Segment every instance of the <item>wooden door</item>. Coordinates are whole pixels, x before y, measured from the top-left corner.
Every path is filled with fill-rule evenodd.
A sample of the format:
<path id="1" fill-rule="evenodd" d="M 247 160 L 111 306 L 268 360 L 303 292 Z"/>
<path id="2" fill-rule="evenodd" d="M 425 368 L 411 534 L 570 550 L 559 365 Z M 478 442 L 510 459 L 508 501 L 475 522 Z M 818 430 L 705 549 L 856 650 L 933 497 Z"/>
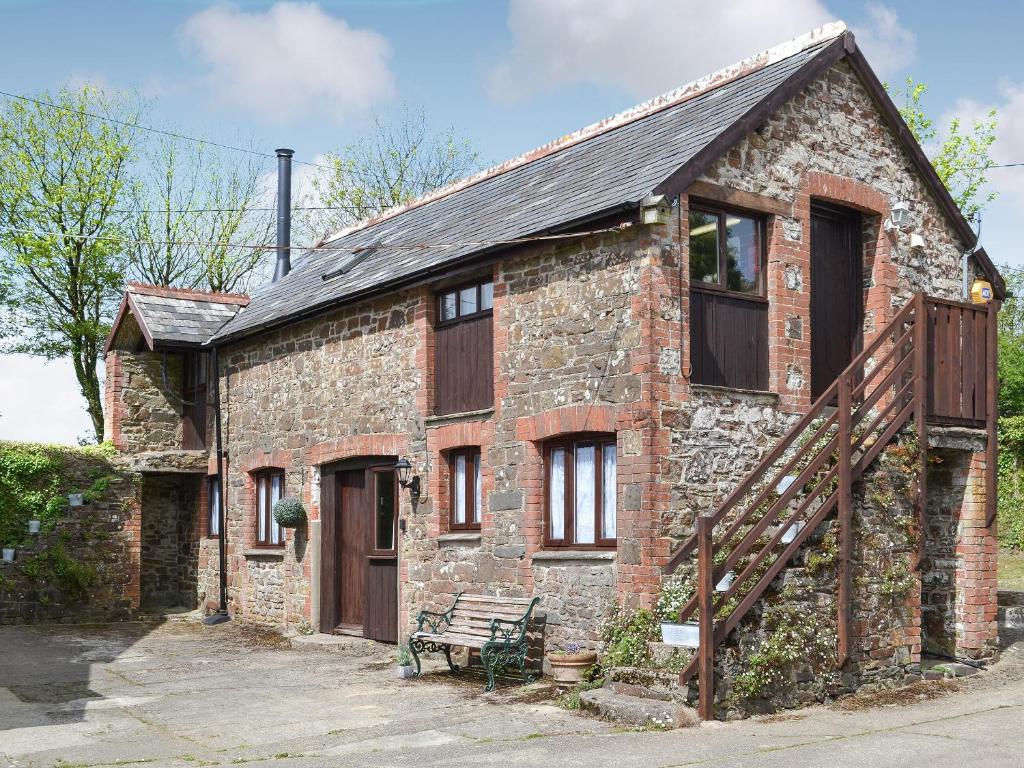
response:
<path id="1" fill-rule="evenodd" d="M 860 350 L 862 342 L 863 304 L 863 253 L 861 233 L 861 216 L 857 211 L 814 203 L 811 212 L 810 317 L 811 327 L 811 381 L 812 399 L 817 399 L 845 369 Z"/>
<path id="2" fill-rule="evenodd" d="M 364 623 L 364 598 L 366 590 L 366 561 L 370 547 L 370 494 L 367 485 L 367 473 L 365 468 L 338 472 L 340 516 L 336 532 L 338 557 L 336 578 L 340 579 L 340 605 L 338 627 L 351 630 L 361 628 Z"/>
<path id="3" fill-rule="evenodd" d="M 398 607 L 397 602 L 397 528 L 399 492 L 396 474 L 391 467 L 368 470 L 371 491 L 372 515 L 371 550 L 366 558 L 363 637 L 383 642 L 397 642 Z"/>

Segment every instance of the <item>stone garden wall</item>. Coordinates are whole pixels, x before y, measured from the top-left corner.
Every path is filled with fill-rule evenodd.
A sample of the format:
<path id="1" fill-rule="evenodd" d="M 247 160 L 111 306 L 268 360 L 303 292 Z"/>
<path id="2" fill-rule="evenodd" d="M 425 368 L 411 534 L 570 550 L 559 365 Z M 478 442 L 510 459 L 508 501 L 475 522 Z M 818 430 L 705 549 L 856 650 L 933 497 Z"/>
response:
<path id="1" fill-rule="evenodd" d="M 140 477 L 102 449 L 79 449 L 0 442 L 0 537 L 5 545 L 17 549 L 14 563 L 0 563 L 0 623 L 98 621 L 128 619 L 140 605 Z M 84 493 L 87 502 L 81 507 L 68 507 L 67 493 Z M 27 534 L 27 520 L 41 518 L 42 532 L 38 535 Z"/>

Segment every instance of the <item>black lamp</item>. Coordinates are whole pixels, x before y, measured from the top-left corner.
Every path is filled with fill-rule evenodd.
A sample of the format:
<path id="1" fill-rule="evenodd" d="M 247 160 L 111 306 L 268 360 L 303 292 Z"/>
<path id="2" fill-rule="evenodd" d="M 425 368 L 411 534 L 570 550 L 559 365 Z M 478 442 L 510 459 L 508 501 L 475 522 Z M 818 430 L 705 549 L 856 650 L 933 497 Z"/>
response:
<path id="1" fill-rule="evenodd" d="M 420 496 L 420 478 L 417 474 L 410 477 L 412 466 L 408 459 L 403 457 L 396 463 L 394 467 L 398 474 L 398 479 L 401 486 L 402 487 L 410 490 L 410 494 L 414 501 Z"/>

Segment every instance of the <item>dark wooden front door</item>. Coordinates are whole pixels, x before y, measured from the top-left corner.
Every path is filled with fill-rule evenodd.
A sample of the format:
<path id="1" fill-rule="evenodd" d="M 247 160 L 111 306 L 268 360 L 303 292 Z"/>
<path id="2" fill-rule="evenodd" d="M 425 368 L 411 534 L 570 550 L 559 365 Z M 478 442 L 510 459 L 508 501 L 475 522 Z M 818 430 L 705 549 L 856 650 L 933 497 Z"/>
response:
<path id="1" fill-rule="evenodd" d="M 322 561 L 325 622 L 327 629 L 361 633 L 364 637 L 385 642 L 397 642 L 397 552 L 398 484 L 392 464 L 346 469 L 335 472 L 334 504 L 325 504 L 325 510 L 333 507 L 331 516 L 333 524 L 328 526 L 325 516 L 325 549 Z"/>
<path id="2" fill-rule="evenodd" d="M 860 214 L 853 210 L 813 203 L 811 213 L 810 319 L 811 325 L 811 381 L 812 399 L 817 399 L 849 364 L 861 348 L 863 315 L 863 255 Z"/>

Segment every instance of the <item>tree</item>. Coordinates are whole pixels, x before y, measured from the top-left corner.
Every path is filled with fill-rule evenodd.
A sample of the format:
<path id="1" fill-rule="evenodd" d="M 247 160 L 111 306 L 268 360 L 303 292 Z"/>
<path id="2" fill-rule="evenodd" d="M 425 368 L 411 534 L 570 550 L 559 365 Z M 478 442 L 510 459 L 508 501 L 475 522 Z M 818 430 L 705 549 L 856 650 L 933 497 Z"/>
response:
<path id="1" fill-rule="evenodd" d="M 990 109 L 983 118 L 974 121 L 969 132 L 965 132 L 960 118 L 952 118 L 945 135 L 940 137 L 933 120 L 926 115 L 921 103 L 928 87 L 908 76 L 904 91 L 892 93 L 903 104 L 898 109 L 918 142 L 927 149 L 932 149 L 930 160 L 937 174 L 949 190 L 967 220 L 975 220 L 982 209 L 996 198 L 996 191 L 984 190 L 988 171 L 995 165 L 989 153 L 996 136 L 996 109 Z"/>
<path id="2" fill-rule="evenodd" d="M 271 243 L 274 218 L 267 208 L 260 208 L 260 170 L 252 155 L 224 158 L 202 144 L 184 143 L 174 139 L 161 137 L 148 145 L 142 153 L 139 175 L 131 189 L 131 215 L 126 226 L 129 234 L 128 254 L 133 276 L 145 283 L 223 291 L 246 290 L 259 279 L 267 251 L 249 246 Z"/>
<path id="3" fill-rule="evenodd" d="M 108 96 L 92 87 L 41 94 L 37 103 L 11 99 L 0 114 L 0 266 L 0 353 L 25 353 L 52 359 L 69 356 L 98 442 L 103 440 L 103 412 L 96 366 L 114 310 L 120 300 L 126 264 L 118 238 L 123 237 L 122 221 L 117 211 L 126 195 L 135 146 L 135 122 L 139 108 L 130 98 Z M 91 114 L 120 122 L 96 119 Z"/>
<path id="4" fill-rule="evenodd" d="M 469 174 L 479 168 L 479 156 L 468 140 L 456 136 L 453 128 L 437 133 L 431 131 L 424 110 L 405 105 L 393 120 L 375 117 L 373 135 L 362 138 L 339 152 L 327 154 L 325 164 L 329 170 L 316 172 L 310 180 L 310 192 L 304 196 L 304 205 L 327 209 L 306 211 L 299 223 L 306 239 L 313 242 L 327 234 L 417 198 Z"/>

